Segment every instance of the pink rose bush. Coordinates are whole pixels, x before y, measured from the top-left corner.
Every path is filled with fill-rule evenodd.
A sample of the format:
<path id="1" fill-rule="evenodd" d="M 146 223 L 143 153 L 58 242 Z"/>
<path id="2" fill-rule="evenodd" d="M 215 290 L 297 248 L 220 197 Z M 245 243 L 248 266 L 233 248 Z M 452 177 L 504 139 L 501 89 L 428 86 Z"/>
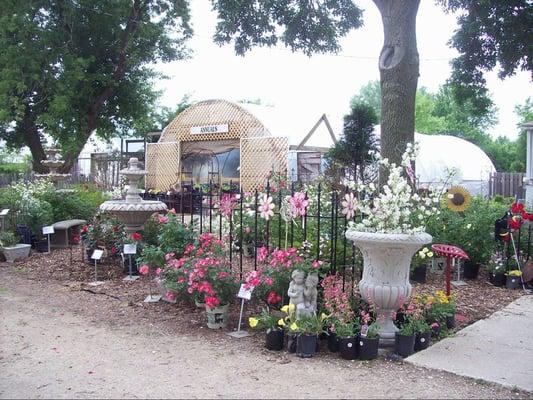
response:
<path id="1" fill-rule="evenodd" d="M 206 303 L 207 307 L 212 308 L 229 303 L 236 295 L 238 287 L 238 281 L 233 273 L 222 242 L 212 234 L 206 233 L 199 236 L 197 243 L 187 245 L 182 256 L 178 257 L 172 252 L 165 254 L 165 264 L 161 272 L 165 287 L 183 298 L 187 298 Z"/>

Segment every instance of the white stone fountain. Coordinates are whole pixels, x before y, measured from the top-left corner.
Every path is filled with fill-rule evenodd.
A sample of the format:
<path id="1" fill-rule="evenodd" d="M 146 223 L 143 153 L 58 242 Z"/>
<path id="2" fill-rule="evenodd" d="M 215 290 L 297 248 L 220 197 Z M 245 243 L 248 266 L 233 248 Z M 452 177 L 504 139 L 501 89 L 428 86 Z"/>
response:
<path id="1" fill-rule="evenodd" d="M 119 220 L 125 224 L 126 232 L 131 233 L 142 230 L 146 221 L 153 213 L 167 210 L 167 206 L 163 202 L 143 200 L 139 195 L 138 182 L 145 176 L 147 172 L 139 168 L 139 162 L 137 158 L 130 158 L 128 164 L 128 168 L 119 171 L 127 180 L 128 188 L 125 200 L 113 200 L 104 202 L 100 207 L 100 210 L 115 215 Z"/>
<path id="2" fill-rule="evenodd" d="M 57 172 L 58 168 L 59 168 L 65 164 L 65 161 L 60 158 L 59 153 L 59 149 L 51 148 L 44 151 L 47 156 L 45 160 L 41 161 L 41 165 L 49 168 L 49 174 L 36 174 L 35 176 L 39 178 L 47 178 L 51 180 L 56 187 L 60 181 L 61 182 L 67 180 L 72 174 L 61 174 Z"/>

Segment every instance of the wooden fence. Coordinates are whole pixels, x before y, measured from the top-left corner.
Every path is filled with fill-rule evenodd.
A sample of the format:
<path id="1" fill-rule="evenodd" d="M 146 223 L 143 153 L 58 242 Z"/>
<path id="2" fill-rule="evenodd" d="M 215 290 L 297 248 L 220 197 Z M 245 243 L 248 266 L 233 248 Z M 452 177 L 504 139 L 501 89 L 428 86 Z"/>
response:
<path id="1" fill-rule="evenodd" d="M 497 195 L 500 195 L 506 197 L 514 197 L 519 199 L 524 198 L 524 188 L 523 179 L 525 175 L 524 173 L 518 173 L 496 172 L 490 176 L 489 187 L 489 195 L 491 198 Z"/>

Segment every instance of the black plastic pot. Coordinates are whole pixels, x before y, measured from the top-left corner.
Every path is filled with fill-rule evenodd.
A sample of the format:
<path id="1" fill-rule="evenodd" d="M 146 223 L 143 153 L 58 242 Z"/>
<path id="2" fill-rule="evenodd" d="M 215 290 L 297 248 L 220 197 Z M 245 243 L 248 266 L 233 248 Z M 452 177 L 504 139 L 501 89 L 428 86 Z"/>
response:
<path id="1" fill-rule="evenodd" d="M 284 331 L 282 330 L 270 330 L 272 331 L 266 333 L 266 348 L 269 350 L 281 351 L 283 349 L 284 339 Z"/>
<path id="2" fill-rule="evenodd" d="M 16 229 L 17 234 L 20 236 L 21 243 L 26 244 L 32 244 L 32 234 L 28 227 L 25 225 L 21 224 L 17 224 Z"/>
<path id="3" fill-rule="evenodd" d="M 296 352 L 297 356 L 304 358 L 309 358 L 314 356 L 316 352 L 317 342 L 317 336 L 315 335 L 302 334 L 297 337 L 297 341 Z"/>
<path id="4" fill-rule="evenodd" d="M 495 286 L 501 287 L 506 285 L 506 276 L 502 273 L 495 274 L 491 272 L 489 274 L 489 282 Z"/>
<path id="5" fill-rule="evenodd" d="M 427 348 L 429 346 L 431 338 L 432 332 L 430 329 L 429 331 L 421 333 L 416 333 L 415 337 L 415 341 L 414 350 L 417 351 L 423 350 Z"/>
<path id="6" fill-rule="evenodd" d="M 364 337 L 359 337 L 358 342 L 358 355 L 359 359 L 364 360 L 371 360 L 377 358 L 378 354 L 379 341 L 379 337 L 377 338 L 371 339 Z"/>
<path id="7" fill-rule="evenodd" d="M 479 271 L 480 265 L 471 261 L 465 261 L 464 266 L 464 278 L 467 279 L 472 280 L 477 279 Z"/>
<path id="8" fill-rule="evenodd" d="M 44 239 L 40 240 L 35 240 L 34 243 L 34 247 L 36 251 L 40 253 L 44 253 L 49 251 L 48 242 L 48 240 Z"/>
<path id="9" fill-rule="evenodd" d="M 329 351 L 332 352 L 337 352 L 339 349 L 339 342 L 337 337 L 335 333 L 330 332 L 328 335 L 327 340 L 327 346 Z"/>
<path id="10" fill-rule="evenodd" d="M 516 276 L 507 276 L 506 283 L 506 288 L 509 289 L 517 289 L 520 285 L 520 277 Z"/>
<path id="11" fill-rule="evenodd" d="M 401 335 L 397 333 L 395 337 L 395 352 L 399 355 L 403 357 L 407 357 L 414 353 L 415 338 L 414 334 L 409 336 Z"/>
<path id="12" fill-rule="evenodd" d="M 358 353 L 358 348 L 357 344 L 358 340 L 357 336 L 353 337 L 345 338 L 339 338 L 339 352 L 340 356 L 344 359 L 351 360 L 357 359 Z"/>
<path id="13" fill-rule="evenodd" d="M 451 315 L 453 316 L 446 316 L 446 325 L 447 329 L 451 329 L 455 328 L 456 324 L 455 317 L 455 315 Z"/>
<path id="14" fill-rule="evenodd" d="M 285 335 L 287 339 L 286 342 L 286 348 L 289 353 L 294 353 L 296 352 L 297 342 L 297 337 L 296 335 L 288 334 L 286 335 Z"/>
<path id="15" fill-rule="evenodd" d="M 411 279 L 416 282 L 419 283 L 426 283 L 427 270 L 427 266 L 423 265 L 416 268 L 411 272 Z"/>

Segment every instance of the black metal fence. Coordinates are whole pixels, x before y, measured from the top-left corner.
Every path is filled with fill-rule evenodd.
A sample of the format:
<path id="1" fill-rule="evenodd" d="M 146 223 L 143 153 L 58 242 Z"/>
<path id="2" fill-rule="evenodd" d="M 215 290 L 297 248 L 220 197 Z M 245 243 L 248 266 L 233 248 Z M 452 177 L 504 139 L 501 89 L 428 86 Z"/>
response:
<path id="1" fill-rule="evenodd" d="M 230 260 L 242 276 L 247 269 L 258 269 L 258 251 L 262 246 L 269 250 L 296 247 L 302 252 L 316 260 L 329 263 L 330 271 L 342 274 L 344 282 L 349 281 L 354 282 L 360 275 L 362 268 L 362 260 L 357 250 L 345 236 L 349 221 L 343 213 L 342 201 L 349 190 L 327 190 L 321 184 L 305 186 L 299 183 L 293 183 L 283 189 L 276 184 L 267 183 L 263 191 L 256 190 L 251 193 L 246 193 L 231 183 L 224 188 L 212 184 L 196 185 L 192 183 L 182 185 L 178 193 L 145 193 L 143 198 L 162 201 L 170 209 L 174 209 L 184 223 L 193 223 L 200 233 L 207 232 L 217 234 L 220 239 L 231 243 L 229 253 Z M 288 196 L 292 196 L 297 192 L 303 193 L 308 204 L 305 214 L 296 218 L 284 217 Z M 261 216 L 260 208 L 266 197 L 274 204 L 273 214 L 267 220 Z"/>

